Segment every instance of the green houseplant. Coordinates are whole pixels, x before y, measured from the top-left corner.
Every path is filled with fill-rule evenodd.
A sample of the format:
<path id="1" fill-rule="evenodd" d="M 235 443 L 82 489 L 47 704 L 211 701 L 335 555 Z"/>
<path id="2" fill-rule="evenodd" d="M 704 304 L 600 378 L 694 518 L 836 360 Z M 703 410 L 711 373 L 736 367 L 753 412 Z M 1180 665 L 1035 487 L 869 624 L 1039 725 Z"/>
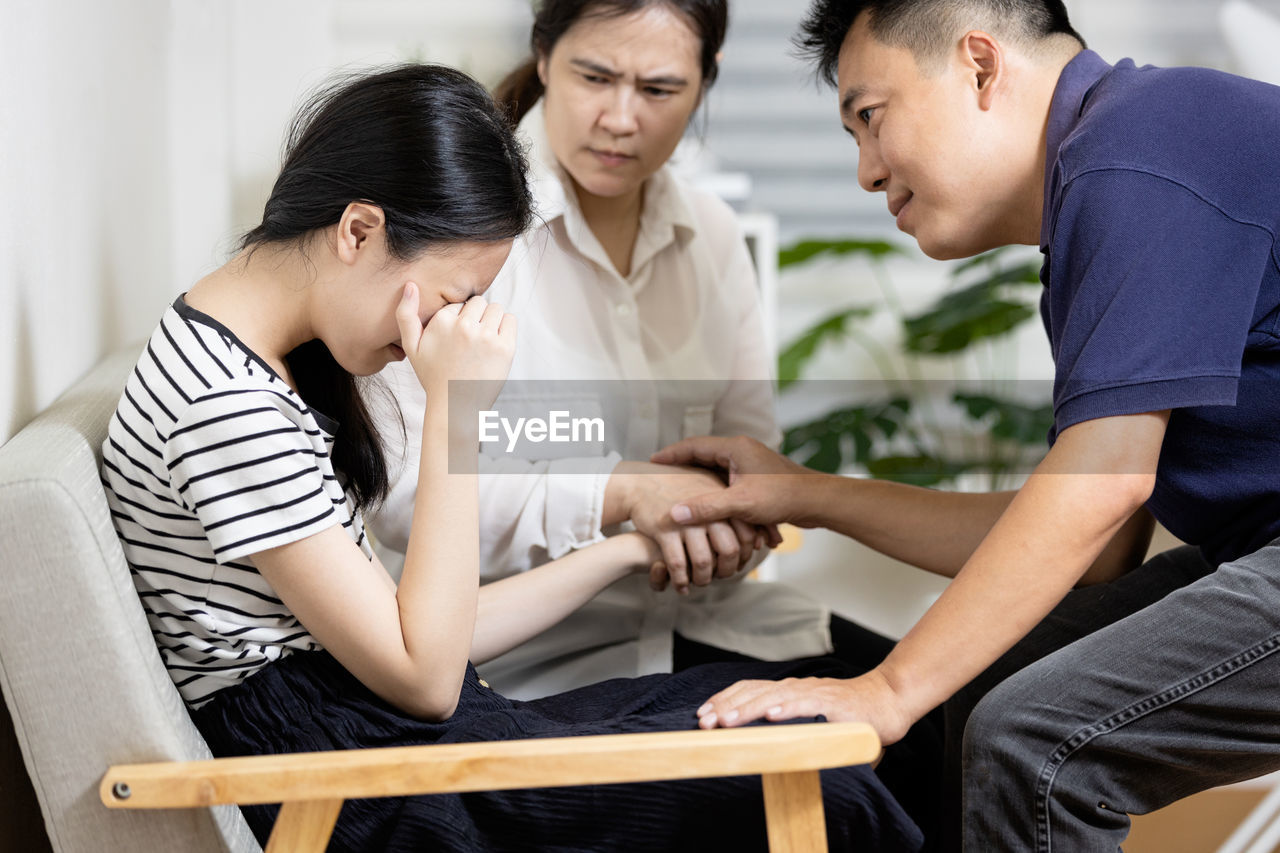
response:
<path id="1" fill-rule="evenodd" d="M 997 378 L 995 348 L 1022 324 L 1036 316 L 1034 301 L 1039 295 L 1038 264 L 998 250 L 952 266 L 947 291 L 921 313 L 907 314 L 887 271 L 886 260 L 908 252 L 889 242 L 856 240 L 809 241 L 790 246 L 780 253 L 779 264 L 783 269 L 811 262 L 818 257 L 842 256 L 866 260 L 882 296 L 879 304 L 847 306 L 819 320 L 787 345 L 779 356 L 779 386 L 784 394 L 796 387 L 806 367 L 823 347 L 844 341 L 866 350 L 879 374 L 871 398 L 842 401 L 826 413 L 785 430 L 782 451 L 810 467 L 828 472 L 852 469 L 874 477 L 930 486 L 953 482 L 963 474 L 983 475 L 989 488 L 1002 488 L 1040 454 L 1053 416 L 1048 398 L 1028 400 L 1008 394 L 1010 382 Z M 896 353 L 869 334 L 865 323 L 881 311 L 890 312 L 901 338 Z M 948 360 L 955 382 L 924 381 L 924 368 L 928 360 Z M 976 380 L 963 378 L 955 356 L 968 353 L 985 366 Z"/>

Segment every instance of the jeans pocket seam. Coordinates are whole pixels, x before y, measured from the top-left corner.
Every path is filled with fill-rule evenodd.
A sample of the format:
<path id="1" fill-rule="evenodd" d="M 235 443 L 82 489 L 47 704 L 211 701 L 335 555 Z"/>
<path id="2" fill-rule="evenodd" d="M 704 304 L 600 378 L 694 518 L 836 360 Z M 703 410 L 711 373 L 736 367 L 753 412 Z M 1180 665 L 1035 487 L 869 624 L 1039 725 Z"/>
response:
<path id="1" fill-rule="evenodd" d="M 1057 773 L 1069 758 L 1097 737 L 1113 732 L 1170 704 L 1202 690 L 1230 675 L 1280 650 L 1280 634 L 1275 634 L 1265 640 L 1178 683 L 1134 703 L 1095 723 L 1083 727 L 1065 739 L 1051 752 L 1038 777 L 1035 799 L 1036 818 L 1036 848 L 1039 853 L 1051 853 L 1048 802 Z"/>

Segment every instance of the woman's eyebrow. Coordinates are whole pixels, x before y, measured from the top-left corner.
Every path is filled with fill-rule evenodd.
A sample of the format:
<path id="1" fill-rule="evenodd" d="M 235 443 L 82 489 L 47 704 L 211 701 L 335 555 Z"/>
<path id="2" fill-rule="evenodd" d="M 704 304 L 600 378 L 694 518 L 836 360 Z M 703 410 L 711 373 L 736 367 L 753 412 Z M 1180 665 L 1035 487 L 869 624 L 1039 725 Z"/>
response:
<path id="1" fill-rule="evenodd" d="M 569 60 L 570 64 L 599 75 L 604 76 L 615 77 L 620 76 L 619 72 L 593 61 L 579 58 L 573 58 Z"/>
<path id="2" fill-rule="evenodd" d="M 645 85 L 658 85 L 676 88 L 680 87 L 684 87 L 688 85 L 688 81 L 684 78 L 671 75 L 658 75 L 660 76 L 640 78 L 638 82 Z"/>
<path id="3" fill-rule="evenodd" d="M 597 75 L 616 78 L 623 76 L 620 72 L 590 60 L 579 58 L 569 59 L 570 64 Z M 683 87 L 688 85 L 688 81 L 684 78 L 673 75 L 660 75 L 658 76 L 637 78 L 639 83 L 646 85 L 659 85 L 673 87 Z"/>

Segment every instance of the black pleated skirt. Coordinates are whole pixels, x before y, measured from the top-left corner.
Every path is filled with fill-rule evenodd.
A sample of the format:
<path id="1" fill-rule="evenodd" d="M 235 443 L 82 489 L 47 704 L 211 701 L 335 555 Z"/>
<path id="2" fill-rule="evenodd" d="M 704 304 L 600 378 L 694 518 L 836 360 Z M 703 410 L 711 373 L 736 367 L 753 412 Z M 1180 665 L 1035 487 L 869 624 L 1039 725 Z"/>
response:
<path id="1" fill-rule="evenodd" d="M 530 702 L 511 701 L 484 686 L 469 665 L 456 712 L 447 722 L 433 723 L 414 719 L 378 698 L 324 651 L 292 654 L 221 693 L 191 715 L 217 757 L 686 729 L 696 728 L 695 710 L 714 693 L 739 679 L 851 675 L 841 662 L 827 658 L 796 662 L 707 664 L 675 674 L 612 680 Z M 758 776 L 353 800 L 343 804 L 329 851 L 735 851 L 767 850 L 761 782 Z M 823 771 L 822 778 L 829 843 L 832 850 L 917 851 L 922 843 L 921 834 L 868 766 Z M 265 844 L 279 807 L 252 806 L 242 809 L 256 836 Z"/>

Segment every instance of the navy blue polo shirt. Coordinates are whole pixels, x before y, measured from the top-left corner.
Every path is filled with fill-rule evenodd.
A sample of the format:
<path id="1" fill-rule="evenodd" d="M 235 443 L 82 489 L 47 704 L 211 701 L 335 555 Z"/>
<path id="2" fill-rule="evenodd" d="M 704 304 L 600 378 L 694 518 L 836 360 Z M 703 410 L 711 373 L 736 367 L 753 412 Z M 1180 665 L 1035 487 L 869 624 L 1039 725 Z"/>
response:
<path id="1" fill-rule="evenodd" d="M 1045 256 L 1041 309 L 1056 365 L 1052 443 L 1064 429 L 1088 419 L 1172 409 L 1148 510 L 1176 536 L 1200 547 L 1214 565 L 1243 556 L 1280 537 L 1280 207 L 1280 88 L 1206 69 L 1138 67 L 1128 59 L 1113 66 L 1086 50 L 1065 66 L 1050 111 L 1041 249 Z"/>

